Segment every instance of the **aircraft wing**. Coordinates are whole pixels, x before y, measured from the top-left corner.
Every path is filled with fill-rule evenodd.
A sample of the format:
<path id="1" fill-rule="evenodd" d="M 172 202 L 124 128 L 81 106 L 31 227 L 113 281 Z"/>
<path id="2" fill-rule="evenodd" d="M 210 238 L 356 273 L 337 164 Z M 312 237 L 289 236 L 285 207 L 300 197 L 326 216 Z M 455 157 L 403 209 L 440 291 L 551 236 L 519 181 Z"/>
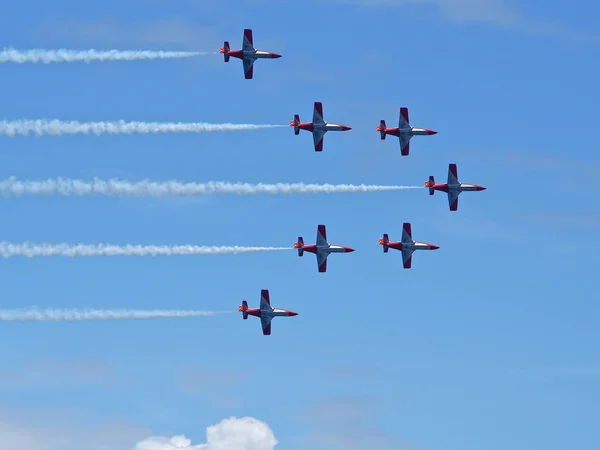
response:
<path id="1" fill-rule="evenodd" d="M 450 165 L 449 163 L 448 173 L 447 184 L 451 185 L 455 185 L 460 184 L 458 180 L 457 169 L 457 165 L 452 163 Z"/>
<path id="2" fill-rule="evenodd" d="M 404 133 L 401 133 L 399 137 L 400 146 L 401 150 L 401 154 L 404 156 L 408 156 L 409 155 L 410 145 L 410 140 L 412 136 L 412 135 Z"/>
<path id="3" fill-rule="evenodd" d="M 403 223 L 403 229 L 401 241 L 404 244 L 413 244 L 414 242 L 412 238 L 411 225 L 411 223 Z"/>
<path id="4" fill-rule="evenodd" d="M 244 58 L 243 61 L 243 67 L 244 71 L 245 79 L 252 79 L 253 77 L 253 65 L 256 59 L 252 58 Z"/>
<path id="5" fill-rule="evenodd" d="M 245 28 L 243 37 L 242 50 L 245 52 L 255 52 L 255 48 L 253 46 L 253 38 L 252 29 L 246 29 Z"/>
<path id="6" fill-rule="evenodd" d="M 403 249 L 402 252 L 403 263 L 403 267 L 407 269 L 411 267 L 413 250 L 411 249 L 412 250 Z"/>
<path id="7" fill-rule="evenodd" d="M 270 304 L 269 291 L 267 290 L 261 290 L 260 309 L 262 311 L 272 312 L 272 308 Z"/>
<path id="8" fill-rule="evenodd" d="M 322 103 L 320 102 L 315 102 L 314 104 L 313 117 L 313 121 L 312 119 L 313 124 L 324 124 L 323 112 L 322 107 Z"/>
<path id="9" fill-rule="evenodd" d="M 324 225 L 318 225 L 317 235 L 316 240 L 316 245 L 319 247 L 323 247 L 328 246 L 327 238 L 326 233 L 326 226 Z"/>
<path id="10" fill-rule="evenodd" d="M 409 116 L 408 112 L 408 108 L 404 107 L 400 107 L 399 122 L 399 128 L 402 129 L 410 128 Z"/>
<path id="11" fill-rule="evenodd" d="M 261 322 L 263 333 L 263 335 L 271 335 L 271 326 L 272 316 L 261 316 Z"/>
<path id="12" fill-rule="evenodd" d="M 460 192 L 460 191 L 451 190 L 449 191 L 448 192 L 448 199 L 450 211 L 457 211 L 458 207 L 458 200 Z"/>
<path id="13" fill-rule="evenodd" d="M 319 252 L 317 254 L 318 271 L 321 272 L 326 272 L 327 266 L 327 260 L 329 253 Z"/>
<path id="14" fill-rule="evenodd" d="M 320 129 L 316 129 L 314 130 L 313 131 L 313 135 L 314 145 L 315 151 L 322 151 L 323 149 L 323 137 L 324 139 L 325 130 Z"/>

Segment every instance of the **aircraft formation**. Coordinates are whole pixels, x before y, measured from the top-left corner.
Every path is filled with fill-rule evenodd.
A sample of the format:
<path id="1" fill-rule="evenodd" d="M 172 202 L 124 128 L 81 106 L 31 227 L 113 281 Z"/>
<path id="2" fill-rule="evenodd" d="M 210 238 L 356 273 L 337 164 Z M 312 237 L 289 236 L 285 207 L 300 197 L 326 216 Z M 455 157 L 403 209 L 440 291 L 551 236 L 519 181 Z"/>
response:
<path id="1" fill-rule="evenodd" d="M 401 156 L 409 156 L 412 136 L 429 136 L 437 134 L 435 130 L 410 126 L 408 107 L 402 106 L 399 112 L 398 127 L 388 128 L 385 120 L 381 119 L 379 124 L 376 128 L 381 140 L 385 140 L 388 135 L 398 137 Z M 290 124 L 297 136 L 301 130 L 312 132 L 314 149 L 317 153 L 323 151 L 324 135 L 330 131 L 348 131 L 353 129 L 346 125 L 330 123 L 324 120 L 323 107 L 322 102 L 314 102 L 312 122 L 301 123 L 299 115 L 295 114 Z M 254 49 L 253 34 L 251 29 L 244 29 L 242 50 L 230 50 L 229 42 L 225 41 L 220 51 L 224 56 L 224 61 L 228 62 L 231 56 L 242 60 L 245 79 L 252 79 L 254 63 L 258 59 L 268 59 L 281 58 L 280 54 Z M 301 236 L 293 245 L 301 258 L 305 251 L 316 255 L 318 273 L 327 272 L 327 261 L 330 254 L 354 252 L 354 248 L 328 243 L 325 224 L 320 224 L 317 228 L 316 243 L 306 246 Z M 433 174 L 425 183 L 431 196 L 437 191 L 446 192 L 450 211 L 458 211 L 458 198 L 461 192 L 486 190 L 483 186 L 463 183 L 459 181 L 456 163 L 450 163 L 448 167 L 447 182 L 442 184 L 436 184 Z M 411 223 L 404 222 L 400 241 L 391 241 L 385 232 L 379 242 L 385 254 L 390 248 L 401 252 L 404 269 L 411 269 L 413 253 L 418 250 L 436 250 L 440 247 L 430 243 L 414 241 L 412 235 Z M 261 290 L 259 309 L 249 309 L 245 300 L 238 309 L 246 320 L 251 315 L 261 318 L 263 335 L 271 335 L 271 319 L 280 316 L 296 316 L 296 312 L 271 307 L 268 290 Z"/>
<path id="2" fill-rule="evenodd" d="M 293 129 L 295 135 L 299 135 L 301 130 L 312 133 L 314 152 L 323 152 L 325 134 L 331 131 L 349 131 L 353 129 L 349 126 L 325 121 L 322 102 L 315 101 L 313 107 L 312 122 L 301 122 L 299 114 L 295 114 L 289 124 Z M 241 60 L 245 80 L 254 79 L 254 65 L 258 59 L 279 59 L 282 55 L 269 51 L 257 50 L 254 46 L 252 29 L 243 29 L 242 48 L 238 50 L 232 50 L 228 41 L 224 41 L 223 46 L 220 50 L 226 64 L 232 57 Z M 386 140 L 387 135 L 397 137 L 401 156 L 410 156 L 410 142 L 414 136 L 427 136 L 436 135 L 437 131 L 427 128 L 414 127 L 410 124 L 408 107 L 402 105 L 399 110 L 398 127 L 388 128 L 384 119 L 380 120 L 379 124 L 375 129 L 379 134 L 381 140 Z M 305 244 L 303 237 L 299 237 L 293 246 L 300 258 L 307 252 L 315 255 L 318 273 L 327 273 L 328 257 L 334 253 L 353 253 L 354 249 L 347 246 L 328 243 L 326 224 L 318 224 L 315 244 Z M 481 185 L 462 183 L 459 179 L 457 165 L 451 162 L 448 166 L 447 182 L 439 184 L 435 182 L 435 177 L 431 174 L 425 184 L 431 197 L 437 191 L 447 193 L 449 211 L 457 212 L 459 196 L 464 191 L 481 191 L 487 189 Z M 391 241 L 387 232 L 378 240 L 384 253 L 388 253 L 389 249 L 398 250 L 401 254 L 404 269 L 411 269 L 414 251 L 420 250 L 436 250 L 440 247 L 431 243 L 415 241 L 412 235 L 411 222 L 404 222 L 399 241 Z M 263 289 L 261 293 L 259 308 L 249 308 L 245 299 L 238 308 L 244 320 L 251 316 L 260 318 L 263 335 L 271 335 L 271 322 L 274 317 L 292 317 L 299 314 L 293 311 L 271 307 L 269 290 Z M 58 51 L 46 56 L 54 61 L 79 60 L 89 57 L 89 53 Z M 25 54 L 16 59 L 17 63 L 32 56 Z M 103 52 L 101 58 L 107 57 Z"/>

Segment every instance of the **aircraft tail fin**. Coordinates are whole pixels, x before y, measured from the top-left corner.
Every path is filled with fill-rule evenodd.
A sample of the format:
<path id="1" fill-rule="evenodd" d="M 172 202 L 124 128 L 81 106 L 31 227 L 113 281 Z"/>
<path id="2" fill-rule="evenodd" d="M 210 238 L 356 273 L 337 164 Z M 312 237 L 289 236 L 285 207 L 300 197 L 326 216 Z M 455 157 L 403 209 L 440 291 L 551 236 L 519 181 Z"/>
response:
<path id="1" fill-rule="evenodd" d="M 228 62 L 230 58 L 229 54 L 230 48 L 229 42 L 227 41 L 225 41 L 222 48 L 220 50 L 221 53 L 223 53 L 225 62 Z"/>
<path id="2" fill-rule="evenodd" d="M 248 315 L 247 311 L 248 307 L 247 301 L 243 300 L 242 305 L 238 308 L 243 314 L 243 319 L 247 321 Z"/>
<path id="3" fill-rule="evenodd" d="M 383 234 L 383 236 L 381 240 L 380 238 L 380 243 L 383 247 L 383 252 L 386 253 L 387 253 L 389 249 L 388 242 L 389 244 L 389 239 L 388 234 Z"/>
<path id="4" fill-rule="evenodd" d="M 304 244 L 303 237 L 298 237 L 298 239 L 294 246 L 298 251 L 298 256 L 303 256 L 304 251 L 302 247 L 304 246 Z"/>
<path id="5" fill-rule="evenodd" d="M 425 184 L 429 189 L 429 195 L 434 195 L 435 190 L 433 186 L 435 185 L 435 181 L 434 176 L 429 176 L 429 180 Z"/>
<path id="6" fill-rule="evenodd" d="M 293 121 L 290 122 L 290 125 L 294 127 L 294 134 L 297 135 L 298 135 L 300 130 L 298 126 L 301 122 L 298 114 L 297 113 L 294 117 Z"/>
<path id="7" fill-rule="evenodd" d="M 380 133 L 381 140 L 385 140 L 386 139 L 386 135 L 385 131 L 386 127 L 387 129 L 385 120 L 381 120 L 380 123 L 381 124 L 377 127 L 377 131 L 381 132 Z"/>

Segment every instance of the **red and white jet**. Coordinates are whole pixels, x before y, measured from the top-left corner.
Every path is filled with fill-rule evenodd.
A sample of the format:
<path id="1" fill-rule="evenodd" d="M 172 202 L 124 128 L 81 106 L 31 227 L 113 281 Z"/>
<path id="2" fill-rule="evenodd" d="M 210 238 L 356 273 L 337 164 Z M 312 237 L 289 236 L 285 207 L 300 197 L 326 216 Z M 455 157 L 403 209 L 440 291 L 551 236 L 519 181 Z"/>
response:
<path id="1" fill-rule="evenodd" d="M 384 120 L 380 120 L 380 124 L 376 129 L 376 131 L 380 132 L 381 140 L 385 140 L 387 134 L 397 136 L 400 142 L 401 154 L 405 156 L 409 155 L 410 146 L 409 144 L 412 137 L 416 135 L 432 135 L 437 134 L 437 131 L 424 128 L 417 128 L 410 126 L 408 108 L 404 107 L 400 107 L 399 124 L 399 128 L 387 128 Z"/>
<path id="2" fill-rule="evenodd" d="M 383 238 L 378 241 L 383 247 L 383 252 L 387 253 L 389 248 L 390 248 L 402 251 L 403 265 L 405 269 L 411 268 L 412 255 L 415 250 L 435 250 L 439 248 L 438 246 L 427 243 L 414 241 L 412 238 L 411 225 L 410 223 L 403 223 L 403 227 L 402 240 L 399 242 L 389 241 L 388 234 L 383 234 Z"/>
<path id="3" fill-rule="evenodd" d="M 326 272 L 327 266 L 327 259 L 330 253 L 347 253 L 355 251 L 352 248 L 339 245 L 335 245 L 327 243 L 326 230 L 325 225 L 318 225 L 317 236 L 315 245 L 304 245 L 303 237 L 298 237 L 298 241 L 293 245 L 298 251 L 298 256 L 303 256 L 304 251 L 315 254 L 317 255 L 318 272 Z"/>
<path id="4" fill-rule="evenodd" d="M 288 310 L 271 307 L 269 295 L 269 290 L 261 290 L 260 308 L 249 309 L 246 301 L 244 300 L 241 306 L 238 307 L 238 311 L 242 312 L 244 321 L 248 319 L 248 315 L 259 317 L 261 320 L 263 335 L 271 335 L 271 322 L 274 317 L 282 316 L 285 317 L 298 315 L 298 313 Z"/>
<path id="5" fill-rule="evenodd" d="M 424 185 L 429 188 L 429 194 L 433 195 L 436 190 L 447 193 L 450 211 L 457 211 L 458 207 L 458 198 L 461 192 L 466 191 L 481 191 L 486 189 L 485 187 L 473 184 L 468 184 L 462 183 L 458 180 L 457 171 L 457 164 L 450 163 L 448 170 L 448 178 L 446 184 L 435 184 L 434 176 L 430 176 L 428 181 Z"/>
<path id="6" fill-rule="evenodd" d="M 351 130 L 351 127 L 345 125 L 328 123 L 324 121 L 323 117 L 322 102 L 314 102 L 313 121 L 310 123 L 301 123 L 300 118 L 298 114 L 294 115 L 294 120 L 290 121 L 290 126 L 293 126 L 295 135 L 298 135 L 301 129 L 312 132 L 313 136 L 315 151 L 322 151 L 323 147 L 323 138 L 326 132 L 331 131 L 346 131 Z"/>
<path id="7" fill-rule="evenodd" d="M 230 57 L 241 59 L 243 62 L 243 66 L 245 77 L 245 79 L 253 79 L 253 65 L 256 59 L 273 59 L 282 57 L 279 54 L 255 49 L 253 45 L 253 37 L 251 29 L 244 29 L 243 42 L 241 50 L 230 50 L 230 46 L 228 41 L 224 41 L 224 46 L 220 49 L 220 53 L 223 53 L 225 62 L 228 62 Z"/>

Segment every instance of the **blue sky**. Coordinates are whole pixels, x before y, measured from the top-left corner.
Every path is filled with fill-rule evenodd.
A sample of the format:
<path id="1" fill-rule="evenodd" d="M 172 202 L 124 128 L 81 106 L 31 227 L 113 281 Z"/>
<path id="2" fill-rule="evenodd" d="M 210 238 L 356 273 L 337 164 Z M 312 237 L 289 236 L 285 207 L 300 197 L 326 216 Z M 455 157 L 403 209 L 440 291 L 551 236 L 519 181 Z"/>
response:
<path id="1" fill-rule="evenodd" d="M 11 2 L 0 17 L 0 44 L 17 48 L 130 49 L 217 51 L 225 39 L 240 49 L 243 27 L 253 28 L 255 47 L 283 54 L 283 59 L 256 62 L 253 81 L 244 80 L 240 60 L 224 64 L 220 54 L 185 60 L 96 63 L 2 65 L 3 94 L 0 111 L 2 119 L 123 120 L 287 124 L 295 112 L 310 120 L 313 101 L 322 101 L 326 120 L 351 125 L 353 131 L 327 134 L 323 153 L 314 153 L 309 133 L 294 136 L 290 128 L 231 133 L 112 136 L 18 137 L 1 139 L 0 179 L 14 175 L 22 179 L 115 177 L 138 180 L 352 183 L 422 185 L 429 175 L 445 181 L 448 163 L 457 163 L 461 181 L 487 186 L 486 192 L 461 194 L 459 212 L 450 214 L 444 194 L 429 197 L 426 190 L 383 193 L 304 196 L 209 197 L 194 199 L 24 197 L 2 201 L 2 239 L 10 242 L 238 245 L 292 245 L 298 235 L 313 244 L 318 223 L 326 223 L 330 242 L 355 247 L 356 253 L 331 256 L 327 274 L 318 274 L 314 256 L 289 252 L 225 256 L 4 260 L 0 272 L 2 307 L 236 309 L 242 299 L 257 307 L 261 289 L 270 289 L 272 305 L 297 311 L 298 317 L 274 319 L 272 337 L 262 336 L 258 319 L 243 321 L 238 315 L 180 320 L 86 323 L 3 323 L 0 330 L 0 443 L 15 450 L 69 450 L 77 448 L 131 450 L 145 437 L 185 434 L 194 445 L 207 442 L 206 428 L 232 416 L 257 418 L 273 431 L 280 450 L 373 448 L 444 450 L 594 449 L 597 445 L 600 390 L 597 272 L 600 262 L 600 209 L 594 182 L 600 174 L 598 148 L 598 2 L 580 0 L 567 10 L 562 2 L 490 0 L 250 2 L 145 0 L 95 3 L 60 0 Z M 396 138 L 381 142 L 375 129 L 381 118 L 395 125 L 400 105 L 409 107 L 412 125 L 438 130 L 437 136 L 413 138 L 410 157 L 401 157 Z M 413 238 L 440 245 L 438 251 L 415 254 L 412 269 L 403 271 L 399 252 L 383 254 L 377 242 L 383 232 L 399 240 L 403 221 L 412 222 Z M 259 439 L 245 449 L 271 450 L 273 441 Z"/>

